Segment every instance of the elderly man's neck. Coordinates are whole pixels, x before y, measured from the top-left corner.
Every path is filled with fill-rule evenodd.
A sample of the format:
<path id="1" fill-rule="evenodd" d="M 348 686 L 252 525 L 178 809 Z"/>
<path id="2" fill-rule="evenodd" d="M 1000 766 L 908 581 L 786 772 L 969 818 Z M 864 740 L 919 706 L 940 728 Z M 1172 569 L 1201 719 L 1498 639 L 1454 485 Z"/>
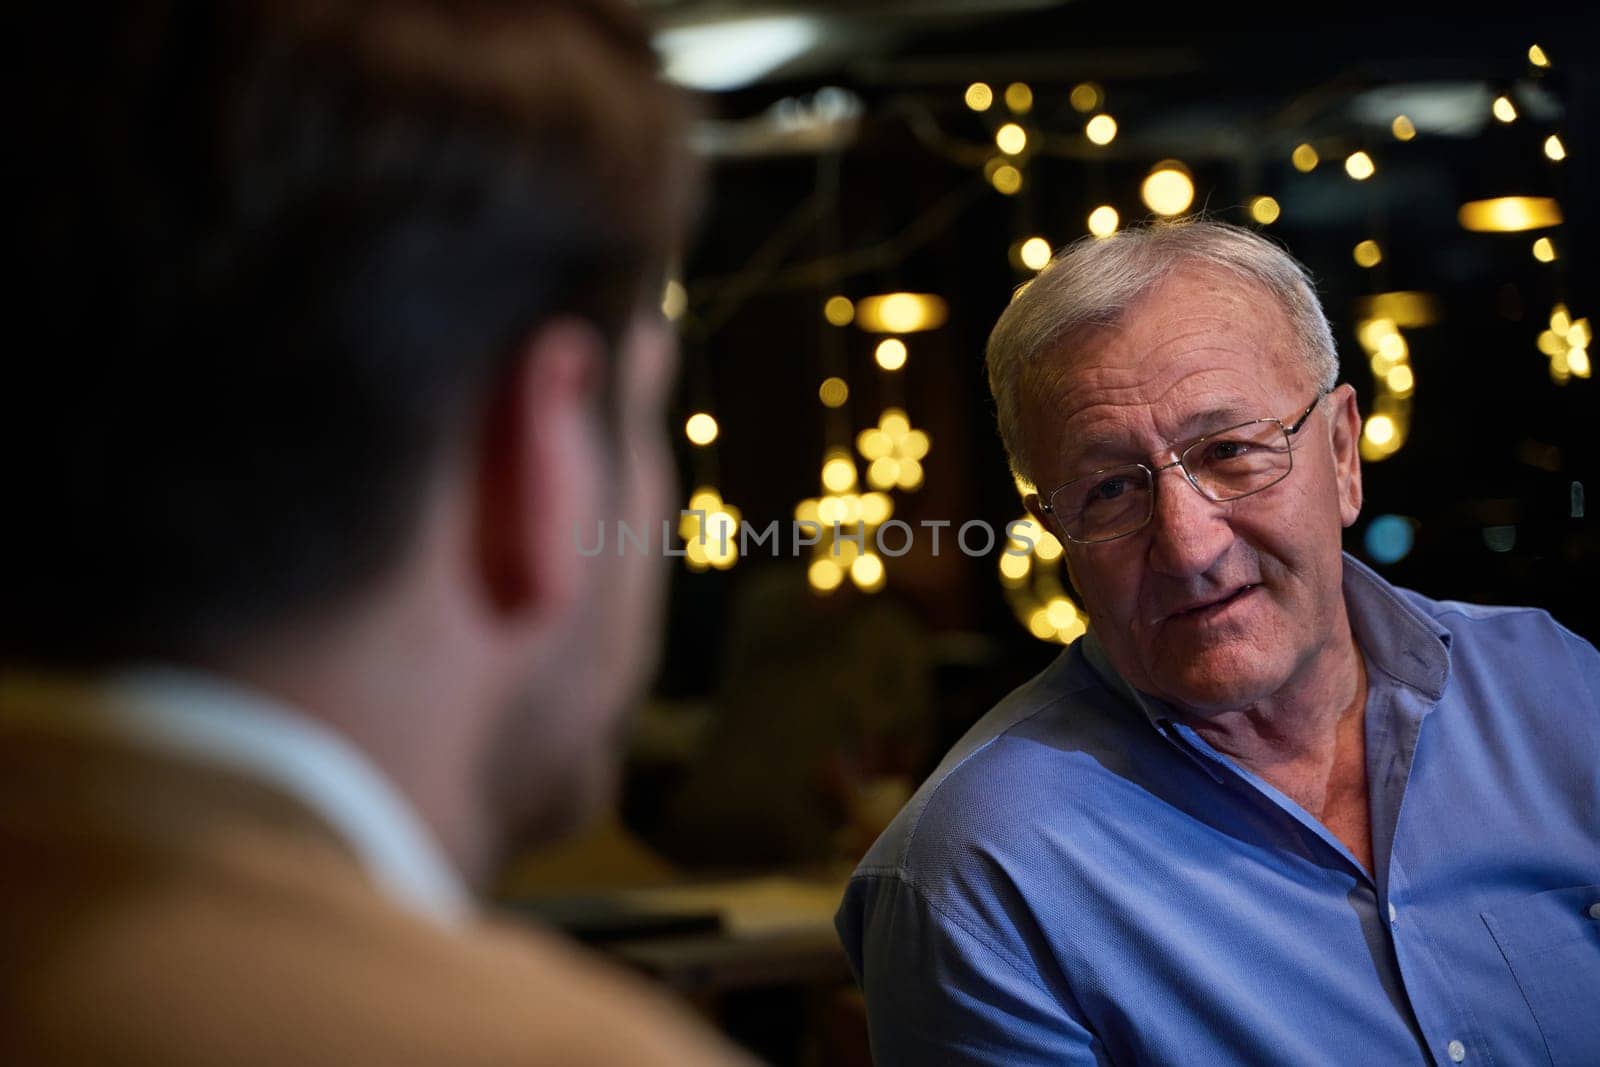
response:
<path id="1" fill-rule="evenodd" d="M 1184 720 L 1211 745 L 1289 796 L 1340 838 L 1368 871 L 1372 869 L 1365 749 L 1366 668 L 1360 649 L 1346 622 L 1341 619 L 1342 640 L 1333 643 L 1290 684 L 1267 699 L 1243 708 L 1183 716 Z"/>

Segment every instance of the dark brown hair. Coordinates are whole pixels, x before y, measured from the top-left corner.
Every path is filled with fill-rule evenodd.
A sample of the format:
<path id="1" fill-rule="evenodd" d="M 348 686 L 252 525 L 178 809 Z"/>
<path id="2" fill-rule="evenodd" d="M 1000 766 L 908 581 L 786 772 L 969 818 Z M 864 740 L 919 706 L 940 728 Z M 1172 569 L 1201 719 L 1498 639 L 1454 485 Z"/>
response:
<path id="1" fill-rule="evenodd" d="M 658 293 L 665 262 L 685 228 L 696 180 L 685 146 L 687 103 L 660 83 L 645 28 L 623 3 L 268 0 L 228 4 L 211 1 L 125 4 L 89 24 L 38 31 L 28 80 L 35 120 L 20 153 L 36 183 L 21 230 L 22 334 L 45 337 L 44 346 L 14 355 L 2 468 L 15 501 L 0 564 L 0 659 L 91 663 L 169 654 L 238 637 L 332 603 L 384 572 L 411 530 L 424 480 L 441 455 L 469 443 L 510 356 L 551 315 L 579 314 L 615 342 L 634 312 Z"/>

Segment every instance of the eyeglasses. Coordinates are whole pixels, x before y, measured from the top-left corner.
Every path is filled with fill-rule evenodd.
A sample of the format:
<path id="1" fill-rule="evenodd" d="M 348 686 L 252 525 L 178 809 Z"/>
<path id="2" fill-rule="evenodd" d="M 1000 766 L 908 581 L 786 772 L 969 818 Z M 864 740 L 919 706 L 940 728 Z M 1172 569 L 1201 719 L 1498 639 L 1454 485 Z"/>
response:
<path id="1" fill-rule="evenodd" d="M 1290 426 L 1275 418 L 1254 420 L 1200 437 L 1182 446 L 1175 461 L 1158 467 L 1137 463 L 1105 468 L 1073 480 L 1052 491 L 1039 510 L 1054 515 L 1067 540 L 1081 544 L 1105 542 L 1135 533 L 1148 523 L 1153 513 L 1156 475 L 1178 465 L 1190 485 L 1207 500 L 1222 503 L 1263 491 L 1286 478 L 1292 469 L 1292 437 L 1301 429 L 1324 394 L 1320 393 Z"/>

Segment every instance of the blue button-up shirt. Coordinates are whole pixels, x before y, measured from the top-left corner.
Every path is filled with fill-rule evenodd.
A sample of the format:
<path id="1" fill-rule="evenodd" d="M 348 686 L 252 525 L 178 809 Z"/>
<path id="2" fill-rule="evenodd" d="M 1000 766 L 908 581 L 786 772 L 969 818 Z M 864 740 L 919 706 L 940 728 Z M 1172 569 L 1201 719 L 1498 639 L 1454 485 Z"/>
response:
<path id="1" fill-rule="evenodd" d="M 1437 602 L 1392 586 L 1347 555 L 1344 596 L 1369 673 L 1365 724 L 1375 869 L 1369 873 L 1315 817 L 1120 680 L 1090 634 L 982 719 L 943 761 L 856 870 L 837 921 L 865 997 L 878 1064 L 1279 1063 L 1600 1064 L 1600 653 L 1540 611 Z"/>

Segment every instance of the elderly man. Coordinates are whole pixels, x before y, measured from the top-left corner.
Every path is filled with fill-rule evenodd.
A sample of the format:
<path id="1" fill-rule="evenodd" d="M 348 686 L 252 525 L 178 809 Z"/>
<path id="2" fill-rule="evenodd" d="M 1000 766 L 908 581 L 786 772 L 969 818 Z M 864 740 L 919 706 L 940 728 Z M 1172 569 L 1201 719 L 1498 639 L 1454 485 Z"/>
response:
<path id="1" fill-rule="evenodd" d="M 709 1064 L 740 1058 L 643 983 L 592 960 L 551 932 L 490 919 L 471 900 L 506 848 L 562 831 L 609 797 L 623 715 L 650 670 L 662 574 L 649 558 L 583 560 L 573 530 L 616 518 L 640 528 L 669 514 L 671 482 L 661 417 L 675 358 L 658 293 L 694 199 L 684 100 L 659 82 L 646 28 L 621 0 L 252 0 L 227 4 L 127 3 L 28 40 L 40 63 L 26 94 L 49 138 L 18 151 L 42 182 L 13 227 L 27 276 L 15 318 L 50 336 L 8 384 L 4 480 L 13 501 L 0 569 L 0 1062 L 8 1064 Z"/>
<path id="2" fill-rule="evenodd" d="M 948 756 L 857 869 L 838 919 L 866 999 L 879 1063 L 1595 1063 L 1600 1038 L 1600 654 L 1540 611 L 1443 603 L 1394 587 L 1341 551 L 1341 529 L 1356 521 L 1362 499 L 1356 394 L 1339 385 L 1332 335 L 1304 271 L 1277 247 L 1251 232 L 1212 222 L 1136 229 L 1068 250 L 1011 303 L 992 332 L 987 357 L 1003 435 L 1017 473 L 1037 488 L 1027 508 L 1064 542 L 1070 575 L 1092 619 L 1088 635 L 979 722 Z"/>

